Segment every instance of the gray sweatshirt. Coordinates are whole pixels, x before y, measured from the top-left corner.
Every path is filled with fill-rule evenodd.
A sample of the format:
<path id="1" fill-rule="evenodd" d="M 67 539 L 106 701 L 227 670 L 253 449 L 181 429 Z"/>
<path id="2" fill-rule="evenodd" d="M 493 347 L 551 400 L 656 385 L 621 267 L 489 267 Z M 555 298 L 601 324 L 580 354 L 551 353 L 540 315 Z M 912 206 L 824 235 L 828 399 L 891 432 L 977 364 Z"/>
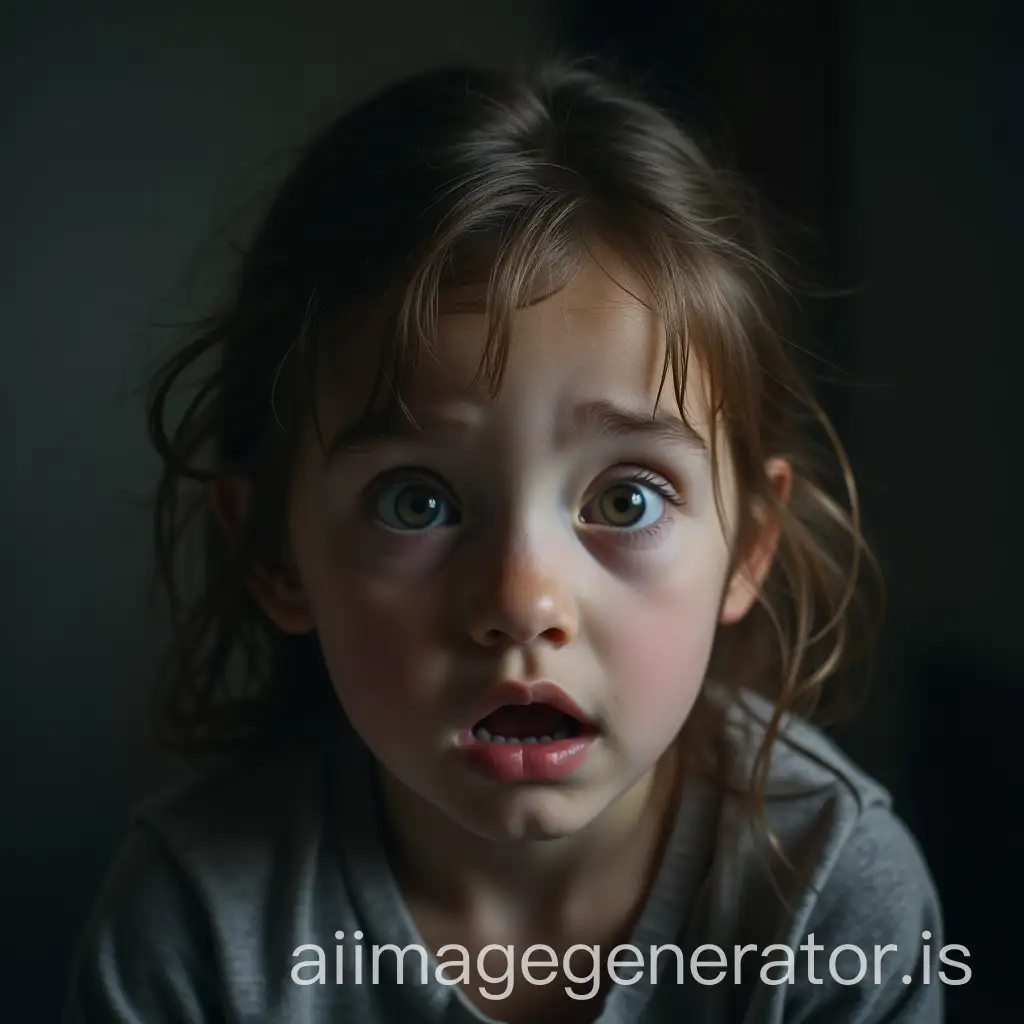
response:
<path id="1" fill-rule="evenodd" d="M 184 784 L 140 807 L 78 946 L 64 1018 L 65 1024 L 278 1024 L 473 1024 L 493 1020 L 476 1009 L 457 984 L 458 967 L 437 971 L 439 960 L 423 946 L 388 864 L 372 757 L 342 720 L 316 743 L 303 743 Z M 628 945 L 615 956 L 614 984 L 592 1014 L 599 1024 L 714 1022 L 923 1024 L 942 1021 L 942 978 L 958 984 L 967 976 L 963 951 L 941 955 L 941 914 L 932 880 L 915 842 L 891 809 L 889 796 L 810 725 L 791 718 L 774 752 L 766 817 L 796 870 L 767 855 L 735 797 L 695 777 L 683 786 L 662 862 Z M 752 696 L 747 708 L 732 706 L 721 752 L 726 773 L 740 786 L 745 782 L 768 708 Z M 580 995 L 594 989 L 573 959 Z M 599 950 L 593 961 L 604 967 L 612 950 Z"/>

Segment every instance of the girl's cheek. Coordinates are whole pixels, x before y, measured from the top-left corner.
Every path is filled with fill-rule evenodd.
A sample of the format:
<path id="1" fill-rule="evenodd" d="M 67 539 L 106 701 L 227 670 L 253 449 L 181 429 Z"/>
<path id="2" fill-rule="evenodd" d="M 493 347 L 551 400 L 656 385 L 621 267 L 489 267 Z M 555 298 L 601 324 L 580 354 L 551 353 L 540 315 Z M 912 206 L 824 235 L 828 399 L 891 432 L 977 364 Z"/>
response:
<path id="1" fill-rule="evenodd" d="M 614 692 L 609 695 L 624 729 L 641 733 L 636 739 L 662 737 L 662 733 L 673 733 L 681 726 L 692 706 L 704 678 L 715 634 L 717 603 L 713 594 L 704 599 L 695 594 L 689 600 L 657 601 L 635 601 L 610 623 L 604 643 L 609 680 Z"/>
<path id="2" fill-rule="evenodd" d="M 401 587 L 409 585 L 416 586 L 434 573 L 446 557 L 454 541 L 454 533 L 451 529 L 438 528 L 421 531 L 397 532 L 369 521 L 364 517 L 348 516 L 339 521 L 329 532 L 330 557 L 336 574 L 358 581 L 367 581 L 364 586 Z"/>
<path id="3" fill-rule="evenodd" d="M 429 709 L 433 690 L 429 683 L 438 654 L 437 637 L 428 602 L 390 600 L 353 588 L 343 604 L 339 602 L 331 614 L 320 617 L 319 632 L 326 662 L 338 697 L 350 717 L 375 730 L 385 723 L 394 728 L 402 721 Z"/>

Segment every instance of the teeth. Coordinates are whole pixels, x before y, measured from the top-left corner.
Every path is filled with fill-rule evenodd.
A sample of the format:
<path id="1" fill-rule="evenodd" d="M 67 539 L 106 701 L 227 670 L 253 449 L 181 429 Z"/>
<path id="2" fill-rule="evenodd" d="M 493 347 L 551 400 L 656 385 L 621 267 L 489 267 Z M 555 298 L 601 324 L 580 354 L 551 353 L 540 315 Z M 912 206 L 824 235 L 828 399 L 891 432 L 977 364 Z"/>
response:
<path id="1" fill-rule="evenodd" d="M 476 727 L 473 734 L 476 739 L 482 742 L 511 743 L 518 743 L 527 744 L 553 742 L 571 737 L 571 731 L 567 729 L 561 729 L 550 735 L 536 736 L 515 737 L 492 734 L 481 725 Z"/>

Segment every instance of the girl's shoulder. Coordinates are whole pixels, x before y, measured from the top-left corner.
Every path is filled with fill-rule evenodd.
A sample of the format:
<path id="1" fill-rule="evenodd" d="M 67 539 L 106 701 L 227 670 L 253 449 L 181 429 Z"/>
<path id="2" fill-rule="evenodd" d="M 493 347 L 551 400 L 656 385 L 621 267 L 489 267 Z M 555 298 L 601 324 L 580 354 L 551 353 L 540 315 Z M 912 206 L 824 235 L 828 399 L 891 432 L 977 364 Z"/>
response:
<path id="1" fill-rule="evenodd" d="M 795 716 L 784 717 L 765 775 L 761 822 L 751 822 L 748 803 L 742 798 L 773 715 L 770 702 L 752 693 L 735 694 L 713 684 L 707 692 L 725 713 L 718 768 L 731 785 L 719 791 L 713 816 L 714 866 L 707 876 L 709 904 L 715 906 L 714 925 L 726 946 L 749 943 L 761 953 L 789 951 L 798 964 L 792 985 L 772 990 L 771 999 L 799 1018 L 893 1020 L 898 1006 L 914 1009 L 905 1020 L 941 1020 L 941 994 L 923 969 L 924 947 L 942 945 L 941 907 L 933 879 L 917 841 L 896 812 L 889 790 L 851 760 L 822 730 Z M 850 949 L 849 961 L 865 956 L 872 972 L 870 983 L 854 988 L 846 980 L 836 981 L 850 965 L 844 959 L 830 976 L 829 956 L 839 948 Z M 822 953 L 825 983 L 811 981 L 804 952 L 809 941 Z M 749 987 L 761 976 L 754 970 Z"/>
<path id="2" fill-rule="evenodd" d="M 186 884 L 201 890 L 214 903 L 220 886 L 229 892 L 244 884 L 255 893 L 333 856 L 339 823 L 359 828 L 354 819 L 367 814 L 365 799 L 360 798 L 367 779 L 356 774 L 366 771 L 364 750 L 353 742 L 351 731 L 333 724 L 310 729 L 270 747 L 238 754 L 179 780 L 136 805 L 130 816 L 129 843 L 140 844 L 171 866 Z"/>
<path id="3" fill-rule="evenodd" d="M 819 727 L 794 714 L 783 714 L 773 743 L 765 780 L 766 810 L 771 804 L 827 798 L 840 803 L 853 814 L 875 807 L 892 807 L 891 794 L 883 784 L 862 768 Z M 723 727 L 717 755 L 718 762 L 732 784 L 743 786 L 749 781 L 772 720 L 773 704 L 764 697 L 748 690 L 735 691 L 710 680 L 705 689 L 706 696 L 722 713 Z"/>
<path id="4" fill-rule="evenodd" d="M 329 746 L 323 739 L 307 744 L 290 742 L 271 749 L 241 753 L 191 773 L 140 802 L 131 812 L 131 824 L 158 834 L 165 843 L 185 849 L 220 844 L 252 848 L 261 838 L 275 836 L 289 823 L 295 825 L 300 819 L 316 814 L 325 798 L 329 767 Z"/>
<path id="5" fill-rule="evenodd" d="M 824 915 L 834 922 L 856 919 L 881 934 L 900 935 L 907 941 L 907 928 L 923 920 L 938 922 L 939 906 L 934 883 L 919 844 L 897 812 L 889 789 L 861 768 L 821 730 L 798 716 L 786 716 L 772 745 L 756 819 L 751 817 L 751 779 L 773 715 L 770 702 L 752 693 L 734 694 L 712 685 L 708 696 L 720 702 L 725 715 L 716 769 L 721 785 L 715 800 L 716 856 L 729 861 L 718 866 L 723 884 L 734 887 L 725 900 L 754 910 L 749 922 L 769 931 L 776 912 L 790 913 L 793 908 L 779 903 L 780 884 L 798 899 L 805 925 Z M 865 913 L 865 899 L 873 910 Z"/>
<path id="6" fill-rule="evenodd" d="M 330 830 L 338 812 L 346 813 L 346 780 L 337 775 L 336 744 L 325 735 L 307 742 L 291 742 L 274 750 L 240 756 L 178 782 L 134 808 L 130 829 L 105 879 L 101 892 L 77 945 L 65 1016 L 65 1021 L 128 1019 L 117 1014 L 130 1006 L 132 1021 L 220 1020 L 228 1003 L 240 1018 L 263 1019 L 271 1002 L 296 996 L 288 977 L 290 949 L 320 931 L 311 917 L 319 902 L 307 903 L 304 894 L 318 892 L 326 904 L 344 910 L 350 897 L 339 874 L 328 869 L 335 857 Z"/>

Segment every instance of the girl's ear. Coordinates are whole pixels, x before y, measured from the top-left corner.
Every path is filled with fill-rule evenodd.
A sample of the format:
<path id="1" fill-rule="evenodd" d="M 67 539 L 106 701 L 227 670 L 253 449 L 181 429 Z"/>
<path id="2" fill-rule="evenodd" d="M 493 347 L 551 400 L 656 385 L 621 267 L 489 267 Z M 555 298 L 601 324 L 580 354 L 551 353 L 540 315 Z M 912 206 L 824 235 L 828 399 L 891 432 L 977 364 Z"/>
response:
<path id="1" fill-rule="evenodd" d="M 291 566 L 281 566 L 273 569 L 261 563 L 255 563 L 250 567 L 247 577 L 247 585 L 253 596 L 270 619 L 285 633 L 300 634 L 311 632 L 315 627 L 297 572 Z M 240 534 L 250 497 L 250 483 L 242 477 L 220 477 L 208 484 L 209 501 L 215 518 L 229 543 L 234 543 Z"/>
<path id="2" fill-rule="evenodd" d="M 759 524 L 758 533 L 747 556 L 736 569 L 730 580 L 724 596 L 719 616 L 720 625 L 735 624 L 745 616 L 756 599 L 774 559 L 780 534 L 780 525 L 777 518 L 755 511 Z M 766 473 L 774 488 L 781 503 L 786 504 L 789 499 L 793 476 L 791 464 L 783 458 L 771 458 L 766 464 Z"/>

